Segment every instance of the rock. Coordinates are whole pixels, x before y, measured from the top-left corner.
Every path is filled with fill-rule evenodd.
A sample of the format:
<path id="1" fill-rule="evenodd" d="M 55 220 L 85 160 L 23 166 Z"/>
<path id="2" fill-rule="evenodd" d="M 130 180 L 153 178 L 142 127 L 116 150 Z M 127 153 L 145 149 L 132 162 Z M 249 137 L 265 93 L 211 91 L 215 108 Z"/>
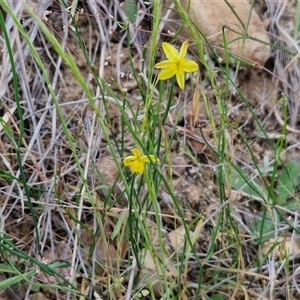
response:
<path id="1" fill-rule="evenodd" d="M 229 51 L 233 54 L 240 56 L 254 63 L 258 63 L 264 65 L 271 53 L 269 45 L 263 43 L 269 44 L 270 40 L 262 22 L 258 15 L 251 7 L 247 0 L 242 0 L 236 1 L 230 0 L 228 1 L 234 10 L 236 15 L 232 11 L 225 1 L 215 1 L 199 0 L 195 1 L 181 0 L 182 7 L 187 10 L 189 5 L 188 16 L 192 22 L 199 25 L 199 29 L 207 39 L 211 46 L 215 46 L 218 54 L 224 59 L 224 51 L 222 47 L 224 44 L 222 34 L 222 29 L 224 28 Z M 166 25 L 165 29 L 169 30 L 174 33 L 178 30 L 181 23 L 179 15 L 172 11 L 166 21 Z M 178 36 L 185 40 L 190 38 L 188 29 L 184 27 Z M 174 2 L 169 0 L 165 0 L 164 7 L 169 7 Z M 250 38 L 244 39 L 242 38 L 245 31 L 243 27 L 247 28 L 247 33 Z M 189 48 L 194 54 L 198 53 L 196 47 L 192 45 Z M 261 41 L 253 40 L 254 38 Z M 235 16 L 240 16 L 239 19 Z"/>

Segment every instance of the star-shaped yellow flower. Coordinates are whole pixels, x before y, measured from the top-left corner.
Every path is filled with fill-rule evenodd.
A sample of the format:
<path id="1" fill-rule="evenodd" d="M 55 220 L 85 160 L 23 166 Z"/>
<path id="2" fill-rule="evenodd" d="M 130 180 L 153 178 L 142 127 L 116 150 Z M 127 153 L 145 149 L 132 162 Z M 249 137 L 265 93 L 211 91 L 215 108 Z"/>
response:
<path id="1" fill-rule="evenodd" d="M 124 165 L 130 167 L 132 173 L 136 173 L 143 174 L 145 166 L 144 167 L 145 163 L 146 163 L 150 162 L 149 158 L 154 162 L 159 162 L 159 159 L 157 158 L 153 155 L 145 156 L 147 155 L 142 155 L 141 151 L 138 149 L 132 149 L 133 156 L 129 156 L 124 159 L 123 162 Z"/>
<path id="2" fill-rule="evenodd" d="M 198 64 L 191 60 L 185 58 L 187 51 L 188 45 L 188 41 L 185 41 L 182 45 L 179 54 L 175 47 L 168 43 L 164 42 L 162 43 L 162 47 L 164 52 L 168 59 L 163 61 L 156 64 L 155 67 L 164 69 L 158 74 L 158 79 L 162 80 L 166 80 L 176 75 L 177 82 L 181 89 L 184 89 L 185 81 L 184 72 L 194 72 L 198 70 Z"/>

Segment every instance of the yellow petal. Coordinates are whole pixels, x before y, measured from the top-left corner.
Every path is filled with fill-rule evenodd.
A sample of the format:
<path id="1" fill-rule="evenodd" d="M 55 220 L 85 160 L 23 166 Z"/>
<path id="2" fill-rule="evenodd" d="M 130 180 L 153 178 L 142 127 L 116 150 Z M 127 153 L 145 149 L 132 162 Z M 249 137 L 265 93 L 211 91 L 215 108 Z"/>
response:
<path id="1" fill-rule="evenodd" d="M 172 68 L 168 68 L 163 70 L 158 74 L 158 79 L 162 80 L 166 80 L 172 77 L 176 74 L 176 69 Z"/>
<path id="2" fill-rule="evenodd" d="M 144 163 L 140 162 L 142 161 L 137 160 L 130 166 L 132 173 L 137 173 L 142 174 L 144 171 Z"/>
<path id="3" fill-rule="evenodd" d="M 149 155 L 150 160 L 153 162 L 160 162 L 160 160 L 153 155 Z"/>
<path id="4" fill-rule="evenodd" d="M 150 160 L 153 162 L 159 162 L 159 159 L 157 158 L 153 155 L 149 155 Z"/>
<path id="5" fill-rule="evenodd" d="M 174 61 L 176 58 L 178 61 L 179 55 L 179 54 L 177 50 L 176 51 L 175 47 L 168 43 L 164 42 L 163 41 L 162 46 L 163 50 L 165 54 L 169 60 Z"/>
<path id="6" fill-rule="evenodd" d="M 158 161 L 159 163 L 159 159 L 158 159 L 153 155 L 148 155 L 150 156 L 142 155 L 144 156 L 140 157 L 140 161 L 144 162 L 145 163 L 150 161 L 151 159 L 151 161 L 156 162 Z M 150 160 L 149 159 L 150 157 Z"/>
<path id="7" fill-rule="evenodd" d="M 123 162 L 124 166 L 128 166 L 132 164 L 136 159 L 137 158 L 133 156 L 129 156 L 127 157 L 123 160 Z"/>
<path id="8" fill-rule="evenodd" d="M 181 66 L 183 70 L 183 71 L 188 72 L 193 72 L 197 71 L 199 67 L 197 63 L 191 60 L 184 60 L 181 65 Z"/>
<path id="9" fill-rule="evenodd" d="M 142 154 L 140 150 L 136 148 L 135 148 L 131 150 L 135 158 L 137 159 L 142 156 Z"/>
<path id="10" fill-rule="evenodd" d="M 157 68 L 169 68 L 173 66 L 174 64 L 175 63 L 169 60 L 165 60 L 156 64 L 155 65 L 154 67 Z"/>
<path id="11" fill-rule="evenodd" d="M 176 74 L 177 84 L 178 82 L 179 87 L 183 90 L 185 86 L 185 82 L 184 73 L 182 70 L 179 70 Z"/>
<path id="12" fill-rule="evenodd" d="M 148 157 L 145 155 L 142 156 L 142 158 L 141 156 L 139 160 L 143 163 L 148 163 L 150 161 Z"/>
<path id="13" fill-rule="evenodd" d="M 188 41 L 185 41 L 182 45 L 180 49 L 179 57 L 180 59 L 185 58 L 185 57 L 187 53 L 188 45 Z"/>

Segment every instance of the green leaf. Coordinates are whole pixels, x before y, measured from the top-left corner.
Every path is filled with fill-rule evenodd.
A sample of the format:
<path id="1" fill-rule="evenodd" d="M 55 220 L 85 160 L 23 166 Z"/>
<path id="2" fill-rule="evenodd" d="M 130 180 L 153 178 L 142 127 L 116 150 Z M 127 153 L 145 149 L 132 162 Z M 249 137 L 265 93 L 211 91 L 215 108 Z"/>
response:
<path id="1" fill-rule="evenodd" d="M 24 280 L 24 278 L 29 278 L 36 274 L 37 270 L 33 270 L 21 275 L 17 275 L 13 277 L 6 279 L 2 281 L 1 280 L 0 286 L 0 290 L 2 290 L 13 285 L 18 283 Z"/>
<path id="2" fill-rule="evenodd" d="M 205 300 L 221 300 L 225 299 L 223 295 L 218 293 L 218 294 L 213 295 L 209 297 L 206 297 Z"/>
<path id="3" fill-rule="evenodd" d="M 272 210 L 272 215 L 268 212 L 259 212 L 257 216 L 255 216 L 250 226 L 251 235 L 253 236 L 257 236 L 257 239 L 252 240 L 252 244 L 256 245 L 260 244 L 261 245 L 263 244 L 271 238 L 274 237 L 275 225 L 278 221 L 280 217 L 278 213 L 274 210 Z"/>
<path id="4" fill-rule="evenodd" d="M 125 4 L 123 9 L 128 18 L 131 23 L 134 23 L 136 21 L 137 13 L 137 5 L 136 0 L 125 0 Z"/>
<path id="5" fill-rule="evenodd" d="M 289 210 L 294 212 L 299 210 L 300 208 L 300 203 L 299 198 L 295 199 L 295 198 L 291 199 L 287 199 L 284 204 L 284 207 Z"/>
<path id="6" fill-rule="evenodd" d="M 296 188 L 300 183 L 300 158 L 295 158 L 290 160 L 286 163 L 286 167 L 280 174 L 278 179 L 277 192 L 278 196 L 276 198 L 276 204 L 283 206 L 292 210 L 295 210 L 297 205 L 299 201 L 294 198 L 288 201 L 288 197 L 294 197 L 297 192 Z"/>
<path id="7" fill-rule="evenodd" d="M 251 179 L 248 173 L 247 174 L 244 170 L 237 166 L 235 166 L 235 169 L 232 169 L 231 174 L 231 185 L 234 189 L 238 190 L 242 190 L 245 194 L 259 198 L 262 198 L 263 190 L 262 192 L 262 187 L 259 181 L 255 178 L 256 179 Z"/>

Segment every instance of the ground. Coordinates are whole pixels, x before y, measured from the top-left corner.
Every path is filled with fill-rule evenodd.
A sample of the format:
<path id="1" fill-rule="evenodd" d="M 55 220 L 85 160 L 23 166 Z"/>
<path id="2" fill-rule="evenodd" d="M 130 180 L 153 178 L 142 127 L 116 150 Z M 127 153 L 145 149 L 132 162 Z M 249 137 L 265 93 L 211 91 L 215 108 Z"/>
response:
<path id="1" fill-rule="evenodd" d="M 127 268 L 128 241 L 112 238 L 118 219 L 125 217 L 120 213 L 127 210 L 127 201 L 118 168 L 103 132 L 95 129 L 93 109 L 88 102 L 81 84 L 40 31 L 35 31 L 34 21 L 25 13 L 19 12 L 23 26 L 34 38 L 34 44 L 50 78 L 51 85 L 58 98 L 70 137 L 66 136 L 40 71 L 23 44 L 23 61 L 16 61 L 20 80 L 20 95 L 25 128 L 20 150 L 25 177 L 29 186 L 37 189 L 30 190 L 32 207 L 25 200 L 23 185 L 16 179 L 20 176 L 15 149 L 10 138 L 1 127 L 0 193 L 2 230 L 15 246 L 37 259 L 39 255 L 33 246 L 36 236 L 35 227 L 39 227 L 42 250 L 39 260 L 43 262 L 58 259 L 72 261 L 78 201 L 82 192 L 80 182 L 87 157 L 91 160 L 87 170 L 87 182 L 92 191 L 95 203 L 90 203 L 85 195 L 81 217 L 85 226 L 81 231 L 78 249 L 83 265 L 92 265 L 91 248 L 95 247 L 94 257 L 105 263 L 96 266 L 97 275 L 94 283 L 102 292 L 109 273 L 104 266 L 111 264 L 117 269 L 116 259 L 123 270 Z M 238 190 L 236 183 L 229 184 L 233 177 L 222 183 L 228 186 L 225 205 L 220 202 L 220 185 L 217 181 L 216 170 L 220 161 L 213 129 L 203 100 L 208 101 L 218 131 L 222 124 L 215 92 L 210 83 L 206 69 L 192 52 L 190 58 L 199 62 L 200 76 L 187 78 L 187 88 L 184 92 L 176 85 L 168 115 L 162 130 L 166 138 L 174 137 L 170 145 L 163 141 L 159 156 L 163 158 L 170 148 L 171 155 L 161 167 L 161 172 L 173 188 L 180 208 L 174 206 L 167 187 L 162 184 L 158 197 L 163 231 L 162 237 L 171 255 L 177 247 L 177 236 L 184 235 L 182 217 L 190 227 L 191 235 L 198 234 L 193 253 L 188 259 L 187 286 L 198 283 L 200 274 L 207 287 L 205 297 L 214 296 L 222 276 L 228 285 L 230 281 L 243 282 L 243 288 L 233 287 L 220 289 L 224 299 L 258 299 L 264 289 L 273 291 L 274 299 L 296 299 L 300 295 L 295 287 L 287 298 L 286 293 L 276 287 L 270 288 L 271 282 L 267 264 L 262 264 L 260 273 L 255 269 L 259 256 L 258 245 L 251 242 L 250 224 L 261 209 L 262 204 L 245 190 Z M 280 154 L 283 161 L 299 156 L 298 140 L 300 124 L 298 109 L 298 73 L 297 59 L 277 47 L 290 47 L 289 38 L 294 30 L 297 7 L 295 1 L 283 2 L 281 14 L 275 11 L 274 4 L 262 0 L 256 1 L 254 7 L 264 25 L 273 45 L 271 57 L 264 65 L 230 65 L 232 85 L 228 87 L 222 70 L 213 58 L 209 58 L 218 88 L 229 91 L 226 101 L 228 122 L 226 142 L 230 150 L 227 159 L 243 169 L 250 176 L 256 176 L 257 165 L 262 169 L 272 168 L 277 155 L 273 148 L 279 143 L 281 134 L 286 131 L 284 142 L 285 151 Z M 130 106 L 125 109 L 130 123 L 134 114 L 142 118 L 143 112 L 139 81 L 144 88 L 148 84 L 140 67 L 150 59 L 147 55 L 142 57 L 135 45 L 145 45 L 151 37 L 151 6 L 140 6 L 141 28 L 132 27 L 137 36 L 130 50 L 127 44 L 127 34 L 116 24 L 114 17 L 122 22 L 120 5 L 107 2 L 98 6 L 98 15 L 93 14 L 93 5 L 79 0 L 76 17 L 79 32 L 71 25 L 69 11 L 64 9 L 61 4 L 53 3 L 47 8 L 50 14 L 44 14 L 44 23 L 62 44 L 76 59 L 77 66 L 93 94 L 95 103 L 104 118 L 109 138 L 115 145 L 122 144 L 123 156 L 119 157 L 120 161 L 129 154 L 134 144 L 134 137 L 128 132 L 123 132 L 124 120 L 116 100 L 106 92 L 104 101 L 93 72 L 99 72 L 123 106 L 123 98 L 130 99 Z M 8 118 L 14 136 L 18 136 L 18 122 L 10 71 L 3 68 L 10 64 L 1 53 L 0 61 L 2 65 L 0 116 Z M 234 253 L 237 244 L 228 242 L 231 232 L 217 236 L 212 228 L 219 222 L 220 206 L 230 205 L 232 218 L 239 224 L 240 252 Z M 49 299 L 64 299 L 64 290 L 59 295 L 52 289 L 42 289 L 27 296 L 28 286 L 27 282 L 1 290 L 1 299 Z M 94 207 L 100 203 L 98 210 L 103 212 L 101 219 L 102 228 L 93 234 L 95 224 Z M 243 263 L 247 273 L 225 273 L 219 277 L 215 274 Z M 153 231 L 153 241 L 158 250 L 156 219 L 150 216 L 146 223 Z M 55 276 L 41 272 L 36 275 L 39 282 L 56 284 Z M 285 278 L 286 273 L 279 271 L 276 279 L 283 290 L 293 284 Z M 88 66 L 77 37 L 79 33 L 93 66 Z M 75 159 L 69 142 L 71 138 L 83 170 L 74 167 Z M 124 289 L 115 287 L 115 300 L 126 296 Z M 59 274 L 68 279 L 73 270 L 64 267 Z M 151 257 L 146 255 L 148 270 L 154 270 L 155 266 Z M 77 281 L 83 292 L 88 283 L 78 276 Z M 170 41 L 167 32 L 162 31 L 158 48 L 163 40 Z M 176 267 L 168 265 L 169 277 L 176 276 Z M 16 255 L 14 264 L 30 268 Z M 38 215 L 38 225 L 33 222 L 32 209 Z M 215 239 L 215 248 L 209 256 L 211 239 Z M 288 110 L 284 115 L 283 100 L 287 98 Z M 155 291 L 158 298 L 163 292 L 157 285 Z M 161 60 L 163 53 L 158 51 L 156 61 Z M 130 286 L 130 279 L 126 278 L 123 286 Z M 13 51 L 17 52 L 18 43 L 14 42 Z M 2 270 L 3 280 L 10 277 Z M 269 299 L 271 292 L 264 295 L 262 299 Z M 158 98 L 159 91 L 155 90 L 153 97 Z M 288 229 L 287 240 L 293 234 Z M 199 95 L 195 91 L 194 86 L 199 87 Z M 162 105 L 167 106 L 167 96 Z M 295 259 L 293 267 L 298 267 Z M 297 253 L 298 247 L 291 254 Z"/>

